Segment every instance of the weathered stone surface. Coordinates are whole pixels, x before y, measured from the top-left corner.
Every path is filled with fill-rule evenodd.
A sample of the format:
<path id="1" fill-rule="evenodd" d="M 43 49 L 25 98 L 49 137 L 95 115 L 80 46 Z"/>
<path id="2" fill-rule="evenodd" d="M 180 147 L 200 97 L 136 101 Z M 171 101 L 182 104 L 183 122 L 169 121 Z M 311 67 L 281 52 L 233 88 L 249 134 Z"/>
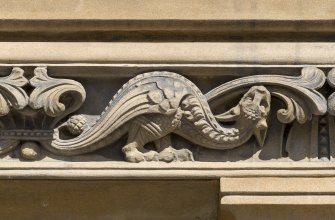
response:
<path id="1" fill-rule="evenodd" d="M 205 181 L 201 180 L 197 181 L 148 181 L 134 180 L 130 181 L 88 180 L 77 181 L 45 180 L 38 181 L 34 180 L 2 180 L 0 183 L 0 192 L 2 200 L 0 208 L 1 214 L 1 218 L 14 220 L 25 219 L 49 219 L 53 220 L 68 219 L 77 219 L 88 220 L 92 219 L 107 220 L 113 219 L 122 220 L 135 219 L 142 220 L 155 220 L 159 219 L 166 220 L 174 219 L 179 220 L 213 220 L 217 219 L 217 212 L 218 198 L 217 193 L 218 181 Z"/>
<path id="2" fill-rule="evenodd" d="M 327 20 L 332 19 L 332 11 L 335 5 L 332 1 L 314 1 L 310 0 L 304 1 L 304 4 L 297 0 L 284 0 L 279 2 L 275 0 L 263 0 L 243 2 L 243 3 L 232 0 L 227 0 L 223 1 L 217 0 L 209 0 L 211 1 L 202 0 L 194 2 L 190 0 L 183 1 L 173 0 L 167 2 L 160 0 L 150 0 L 145 3 L 135 0 L 126 0 L 121 2 L 116 0 L 103 0 L 98 2 L 86 0 L 77 0 L 69 2 L 65 0 L 55 2 L 52 0 L 43 1 L 45 0 L 29 1 L 21 2 L 13 2 L 3 1 L 1 4 L 1 19 L 74 19 L 139 19 L 148 20 L 172 19 L 218 20 L 222 19 L 237 20 L 260 19 L 264 20 L 268 19 L 281 20 L 310 20 L 314 19 L 323 20 Z M 320 13 L 313 13 L 316 11 Z"/>

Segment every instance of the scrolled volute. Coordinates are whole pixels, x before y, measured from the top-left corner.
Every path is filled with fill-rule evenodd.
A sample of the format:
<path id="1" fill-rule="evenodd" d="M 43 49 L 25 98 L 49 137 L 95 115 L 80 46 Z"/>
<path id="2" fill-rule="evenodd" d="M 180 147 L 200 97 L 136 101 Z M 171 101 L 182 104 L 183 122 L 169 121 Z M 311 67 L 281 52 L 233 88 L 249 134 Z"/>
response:
<path id="1" fill-rule="evenodd" d="M 28 80 L 23 76 L 24 72 L 21 68 L 15 66 L 12 70 L 11 74 L 9 76 L 0 78 L 0 116 L 2 116 L 7 115 L 10 111 L 11 107 L 15 109 L 20 110 L 26 107 L 28 103 L 28 99 L 29 99 L 26 93 L 21 87 L 25 86 L 28 82 Z"/>
<path id="2" fill-rule="evenodd" d="M 34 77 L 29 80 L 31 86 L 35 87 L 30 96 L 29 104 L 31 108 L 35 109 L 39 109 L 43 108 L 46 114 L 52 117 L 63 117 L 72 112 L 76 110 L 81 106 L 84 101 L 86 97 L 86 93 L 84 87 L 78 82 L 73 80 L 67 79 L 60 79 L 49 77 L 47 74 L 47 67 L 37 67 L 34 71 Z M 70 97 L 70 101 L 66 104 L 62 102 L 62 97 Z"/>
<path id="3" fill-rule="evenodd" d="M 326 78 L 322 70 L 315 67 L 306 67 L 301 70 L 301 75 L 296 77 L 292 76 L 278 75 L 255 75 L 237 79 L 224 84 L 212 90 L 205 95 L 209 103 L 213 106 L 226 101 L 234 95 L 242 93 L 251 86 L 258 85 L 264 85 L 271 93 L 271 95 L 283 101 L 286 106 L 285 110 L 280 108 L 277 112 L 277 117 L 280 122 L 285 123 L 290 123 L 295 120 L 300 123 L 304 123 L 312 118 L 312 115 L 324 115 L 327 111 L 327 102 L 323 95 L 316 91 L 324 85 Z"/>

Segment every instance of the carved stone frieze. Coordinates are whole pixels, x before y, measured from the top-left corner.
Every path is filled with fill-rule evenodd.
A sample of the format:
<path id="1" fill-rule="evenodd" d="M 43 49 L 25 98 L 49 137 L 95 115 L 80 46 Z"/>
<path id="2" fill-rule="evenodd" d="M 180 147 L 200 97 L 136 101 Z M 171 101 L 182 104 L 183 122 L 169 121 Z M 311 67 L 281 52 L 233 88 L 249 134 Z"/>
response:
<path id="1" fill-rule="evenodd" d="M 264 86 L 254 86 L 243 96 L 238 105 L 224 114 L 222 118 L 236 122 L 234 126 L 226 126 L 220 125 L 211 111 L 206 99 L 199 89 L 189 80 L 173 72 L 159 71 L 145 73 L 137 76 L 124 85 L 113 98 L 103 113 L 87 126 L 83 130 L 81 134 L 73 138 L 63 139 L 60 136 L 61 129 L 67 126 L 70 131 L 77 127 L 86 126 L 83 122 L 83 116 L 72 117 L 69 121 L 77 121 L 77 124 L 71 123 L 64 124 L 57 128 L 53 140 L 49 142 L 40 142 L 49 150 L 58 154 L 70 155 L 86 153 L 100 148 L 115 141 L 126 133 L 128 134 L 128 141 L 122 150 L 127 161 L 133 162 L 162 160 L 168 162 L 176 160 L 182 161 L 187 160 L 193 160 L 192 153 L 186 149 L 177 150 L 173 148 L 168 134 L 175 133 L 195 143 L 207 148 L 223 150 L 237 147 L 249 140 L 252 135 L 256 136 L 261 145 L 264 141 L 267 125 L 266 121 L 270 108 L 270 94 Z M 150 142 L 154 142 L 158 151 L 144 151 L 144 146 Z"/>
<path id="2" fill-rule="evenodd" d="M 326 78 L 322 70 L 314 67 L 303 68 L 300 76 L 272 75 L 253 75 L 239 78 L 224 83 L 204 94 L 193 82 L 174 72 L 164 71 L 145 72 L 131 79 L 116 93 L 102 113 L 98 115 L 86 114 L 82 112 L 68 117 L 68 115 L 79 110 L 86 98 L 86 92 L 83 85 L 75 80 L 48 77 L 47 67 L 36 67 L 30 79 L 25 78 L 23 69 L 15 67 L 9 76 L 0 78 L 0 120 L 1 124 L 0 137 L 0 153 L 5 154 L 16 151 L 21 143 L 19 157 L 31 160 L 40 159 L 42 152 L 41 146 L 51 155 L 67 157 L 90 153 L 109 146 L 126 136 L 127 140 L 122 149 L 125 160 L 130 162 L 153 161 L 195 161 L 194 151 L 187 147 L 178 147 L 173 140 L 175 135 L 200 148 L 229 151 L 251 142 L 262 148 L 268 135 L 267 131 L 272 125 L 271 113 L 275 112 L 279 123 L 286 124 L 298 123 L 302 125 L 316 116 L 327 113 L 327 102 L 324 96 L 317 91 L 324 85 Z M 283 107 L 272 107 L 272 102 L 276 99 Z M 332 99 L 328 98 L 328 109 L 331 113 L 330 107 Z M 331 72 L 328 76 L 328 82 L 331 81 Z"/>

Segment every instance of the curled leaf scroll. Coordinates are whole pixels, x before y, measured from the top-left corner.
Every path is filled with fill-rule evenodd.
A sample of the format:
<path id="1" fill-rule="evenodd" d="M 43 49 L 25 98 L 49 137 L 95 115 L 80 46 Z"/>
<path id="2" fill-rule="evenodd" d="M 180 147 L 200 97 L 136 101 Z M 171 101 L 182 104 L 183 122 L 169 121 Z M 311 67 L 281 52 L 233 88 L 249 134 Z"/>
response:
<path id="1" fill-rule="evenodd" d="M 278 75 L 257 75 L 240 78 L 224 84 L 212 90 L 206 94 L 206 97 L 211 106 L 215 105 L 217 103 L 221 103 L 227 100 L 231 94 L 241 93 L 245 89 L 255 85 L 265 85 L 272 95 L 283 101 L 286 105 L 286 109 L 279 109 L 277 112 L 277 117 L 280 122 L 285 123 L 290 123 L 295 120 L 300 123 L 303 123 L 312 118 L 312 115 L 324 115 L 327 111 L 327 102 L 323 95 L 316 91 L 324 85 L 326 79 L 325 74 L 319 69 L 315 67 L 306 67 L 301 70 L 301 75 L 296 77 L 292 76 Z"/>
<path id="2" fill-rule="evenodd" d="M 28 97 L 26 93 L 21 87 L 25 86 L 28 82 L 28 80 L 23 76 L 24 72 L 21 68 L 15 67 L 12 70 L 11 74 L 9 76 L 0 78 L 0 116 L 3 116 L 9 113 L 10 109 L 13 108 L 19 110 L 20 110 L 27 106 L 28 102 Z"/>
<path id="3" fill-rule="evenodd" d="M 86 97 L 86 93 L 84 87 L 80 83 L 73 80 L 67 79 L 58 79 L 47 76 L 47 67 L 37 67 L 34 71 L 34 77 L 29 80 L 30 84 L 35 88 L 32 92 L 30 96 L 29 103 L 30 107 L 34 109 L 39 109 L 43 108 L 46 114 L 52 117 L 56 117 L 61 118 L 74 111 L 78 109 L 84 101 Z M 67 98 L 71 101 L 67 106 L 62 102 L 62 98 Z"/>

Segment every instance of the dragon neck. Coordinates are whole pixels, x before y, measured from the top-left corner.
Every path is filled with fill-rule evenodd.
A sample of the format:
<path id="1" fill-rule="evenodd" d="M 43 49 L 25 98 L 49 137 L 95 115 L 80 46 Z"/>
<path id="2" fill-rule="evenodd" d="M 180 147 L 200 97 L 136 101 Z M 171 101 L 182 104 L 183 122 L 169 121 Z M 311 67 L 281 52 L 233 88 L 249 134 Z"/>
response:
<path id="1" fill-rule="evenodd" d="M 195 96 L 191 96 L 183 101 L 182 109 L 184 112 L 185 119 L 187 119 L 183 121 L 186 122 L 187 126 L 193 128 L 185 129 L 178 129 L 177 133 L 194 143 L 199 144 L 208 148 L 217 149 L 228 149 L 233 148 L 242 144 L 249 140 L 253 134 L 254 130 L 254 122 L 245 118 L 240 117 L 233 125 L 222 125 L 217 122 L 213 114 L 207 106 L 203 106 L 199 100 Z"/>

